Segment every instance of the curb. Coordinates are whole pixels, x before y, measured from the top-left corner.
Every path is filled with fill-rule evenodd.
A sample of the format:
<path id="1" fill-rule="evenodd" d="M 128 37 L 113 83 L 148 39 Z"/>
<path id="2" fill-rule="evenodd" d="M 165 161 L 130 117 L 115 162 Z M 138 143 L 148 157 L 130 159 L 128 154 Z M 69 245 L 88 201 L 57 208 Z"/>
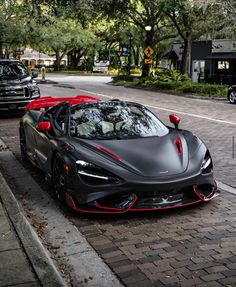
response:
<path id="1" fill-rule="evenodd" d="M 233 187 L 220 181 L 216 181 L 218 187 L 223 190 L 229 193 L 236 195 L 236 188 Z"/>
<path id="2" fill-rule="evenodd" d="M 67 285 L 57 269 L 54 264 L 48 253 L 43 246 L 34 230 L 24 215 L 22 210 L 10 188 L 3 177 L 2 173 L 0 171 L 0 196 L 5 208 L 18 235 L 25 251 L 43 287 L 44 286 L 53 286 L 57 287 L 61 286 L 63 287 Z"/>

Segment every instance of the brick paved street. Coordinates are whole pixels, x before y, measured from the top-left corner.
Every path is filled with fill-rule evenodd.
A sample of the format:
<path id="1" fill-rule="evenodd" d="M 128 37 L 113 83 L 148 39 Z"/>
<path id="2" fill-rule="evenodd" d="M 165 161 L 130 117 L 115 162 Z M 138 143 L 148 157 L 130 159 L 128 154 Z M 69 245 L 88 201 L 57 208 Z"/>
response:
<path id="1" fill-rule="evenodd" d="M 68 212 L 68 216 L 83 234 L 89 242 L 108 265 L 119 277 L 125 285 L 130 287 L 146 286 L 196 286 L 201 287 L 236 286 L 236 196 L 232 194 L 222 191 L 221 196 L 208 204 L 165 212 L 139 214 L 135 213 L 119 216 L 100 217 L 80 215 Z M 236 125 L 232 124 L 236 110 L 236 106 L 219 103 L 214 103 L 190 99 L 180 98 L 147 92 L 116 87 L 91 86 L 91 90 L 97 88 L 100 94 L 104 88 L 104 93 L 116 97 L 127 97 L 128 92 L 132 100 L 145 102 L 150 105 L 160 106 L 185 112 L 191 112 L 216 119 L 216 118 L 226 122 L 217 122 L 187 115 L 180 115 L 182 119 L 181 126 L 192 131 L 206 142 L 210 149 L 214 160 L 216 179 L 229 185 L 236 186 L 235 172 L 236 168 L 236 160 L 232 158 L 232 138 L 235 134 Z M 0 136 L 19 159 L 19 150 L 17 129 L 19 118 L 1 118 L 0 123 Z M 168 111 L 152 108 L 164 122 L 168 124 Z M 36 168 L 31 168 L 30 173 L 37 179 L 37 172 Z M 40 183 L 45 190 L 49 189 L 46 183 Z M 49 86 L 42 88 L 50 92 L 53 88 Z M 78 94 L 79 90 L 68 91 L 68 93 Z M 58 88 L 54 88 L 55 92 Z"/>
<path id="2" fill-rule="evenodd" d="M 236 224 L 235 220 L 236 212 L 235 208 L 236 202 L 236 197 L 223 192 L 221 198 L 207 205 L 170 212 L 156 213 L 151 213 L 144 215 L 131 214 L 108 219 L 82 218 L 75 216 L 71 219 L 105 261 L 122 280 L 128 286 L 236 286 Z"/>

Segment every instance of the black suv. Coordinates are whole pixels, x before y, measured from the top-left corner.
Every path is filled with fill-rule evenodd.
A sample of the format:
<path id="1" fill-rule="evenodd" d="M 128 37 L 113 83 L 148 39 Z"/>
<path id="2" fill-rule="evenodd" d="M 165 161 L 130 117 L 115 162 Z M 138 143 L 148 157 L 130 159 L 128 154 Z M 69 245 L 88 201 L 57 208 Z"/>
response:
<path id="1" fill-rule="evenodd" d="M 38 73 L 34 72 L 30 75 L 27 69 L 20 61 L 14 60 L 4 59 L 0 59 L 0 109 L 16 110 L 19 108 L 23 108 L 32 100 L 40 97 L 40 92 L 36 82 L 32 79 L 38 77 Z"/>

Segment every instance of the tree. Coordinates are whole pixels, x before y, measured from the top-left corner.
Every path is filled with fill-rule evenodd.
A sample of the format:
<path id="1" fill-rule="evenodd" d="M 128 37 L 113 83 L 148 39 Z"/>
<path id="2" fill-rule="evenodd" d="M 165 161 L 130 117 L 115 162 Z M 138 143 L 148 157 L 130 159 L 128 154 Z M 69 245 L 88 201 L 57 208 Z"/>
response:
<path id="1" fill-rule="evenodd" d="M 182 38 L 184 46 L 180 70 L 181 74 L 187 74 L 189 69 L 190 52 L 191 46 L 193 41 L 198 39 L 202 36 L 207 33 L 209 29 L 214 23 L 214 15 L 216 4 L 214 1 L 202 0 L 162 0 L 162 8 L 165 13 L 173 23 L 180 37 Z"/>
<path id="2" fill-rule="evenodd" d="M 155 0 L 151 1 L 141 0 L 105 0 L 101 3 L 94 0 L 90 0 L 90 3 L 100 15 L 105 16 L 110 19 L 114 19 L 117 21 L 121 21 L 126 24 L 128 23 L 138 28 L 143 39 L 143 48 L 149 46 L 153 47 L 159 42 L 163 40 L 171 37 L 175 37 L 177 35 L 172 33 L 172 25 L 167 18 L 164 17 L 164 13 L 159 5 L 159 1 Z M 143 64 L 142 75 L 144 77 L 148 75 L 149 71 L 150 65 Z M 145 27 L 151 26 L 150 31 L 146 31 Z"/>
<path id="3" fill-rule="evenodd" d="M 27 42 L 27 38 L 26 34 L 25 25 L 24 11 L 22 3 L 16 0 L 10 0 L 6 1 L 1 1 L 0 4 L 0 57 L 3 57 L 3 48 L 6 50 L 5 54 L 9 54 L 9 50 L 19 48 Z"/>
<path id="4" fill-rule="evenodd" d="M 76 49 L 82 51 L 82 50 L 88 54 L 92 49 L 96 49 L 100 44 L 99 39 L 95 36 L 91 30 L 87 29 L 83 29 L 80 23 L 76 20 L 70 19 L 51 17 L 50 20 L 50 24 L 42 26 L 43 25 L 36 24 L 36 28 L 35 26 L 32 33 L 32 39 L 37 39 L 37 43 L 33 40 L 30 46 L 38 48 L 42 50 L 53 50 L 56 58 L 56 62 L 55 69 L 59 71 L 61 61 L 66 54 Z M 79 58 L 85 53 L 80 53 Z"/>
<path id="5" fill-rule="evenodd" d="M 236 4 L 235 0 L 221 0 L 223 1 L 218 1 L 216 2 L 218 6 L 219 15 L 217 15 L 217 19 L 219 19 L 215 28 L 213 32 L 214 38 L 233 38 L 234 40 L 236 33 Z"/>

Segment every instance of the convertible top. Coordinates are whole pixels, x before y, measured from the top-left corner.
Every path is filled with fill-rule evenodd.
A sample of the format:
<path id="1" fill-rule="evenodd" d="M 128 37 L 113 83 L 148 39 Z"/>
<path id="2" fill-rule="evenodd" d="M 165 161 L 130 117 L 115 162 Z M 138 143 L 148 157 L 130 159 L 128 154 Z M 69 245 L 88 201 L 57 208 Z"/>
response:
<path id="1" fill-rule="evenodd" d="M 43 108 L 48 108 L 56 105 L 62 102 L 66 101 L 71 105 L 79 104 L 83 104 L 89 102 L 97 102 L 101 100 L 99 99 L 94 97 L 83 95 L 76 95 L 78 96 L 68 97 L 52 97 L 50 96 L 44 97 L 34 100 L 27 105 L 25 109 L 25 111 L 33 110 L 37 110 Z"/>

